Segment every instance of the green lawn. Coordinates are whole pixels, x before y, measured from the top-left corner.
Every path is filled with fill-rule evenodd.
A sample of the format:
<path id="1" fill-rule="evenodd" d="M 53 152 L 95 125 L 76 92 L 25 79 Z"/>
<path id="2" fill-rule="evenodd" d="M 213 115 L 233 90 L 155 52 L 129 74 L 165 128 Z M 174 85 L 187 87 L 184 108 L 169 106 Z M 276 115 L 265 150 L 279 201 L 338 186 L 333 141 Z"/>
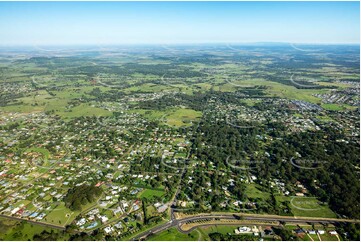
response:
<path id="1" fill-rule="evenodd" d="M 30 148 L 29 148 L 25 151 L 30 152 L 37 152 L 42 154 L 45 162 L 46 161 L 47 161 L 50 155 L 50 153 L 47 149 L 39 147 L 32 147 Z"/>
<path id="2" fill-rule="evenodd" d="M 201 227 L 198 229 L 208 234 L 211 233 L 217 232 L 220 233 L 225 234 L 229 233 L 234 234 L 234 230 L 241 226 L 238 225 L 213 225 L 209 226 Z"/>
<path id="3" fill-rule="evenodd" d="M 124 92 L 160 92 L 161 92 L 165 90 L 170 89 L 171 87 L 164 85 L 148 83 L 140 85 L 139 85 L 124 89 L 123 88 Z"/>
<path id="4" fill-rule="evenodd" d="M 24 241 L 28 240 L 32 240 L 34 235 L 36 234 L 40 234 L 41 232 L 45 230 L 49 232 L 52 230 L 56 231 L 54 232 L 59 232 L 58 230 L 54 229 L 47 228 L 42 226 L 33 224 L 26 222 L 21 222 L 13 220 L 0 218 L 0 240 L 20 240 Z M 65 240 L 68 238 L 58 238 L 61 240 Z"/>
<path id="5" fill-rule="evenodd" d="M 155 120 L 163 122 L 171 126 L 178 127 L 186 126 L 190 126 L 192 124 L 189 122 L 198 120 L 202 115 L 202 113 L 201 112 L 190 109 L 184 108 L 171 108 L 173 109 L 168 109 L 163 111 L 157 110 L 151 110 L 137 109 L 130 111 L 133 112 L 139 113 L 143 115 L 144 115 L 144 117 L 150 120 Z"/>
<path id="6" fill-rule="evenodd" d="M 91 91 L 95 87 L 85 87 L 81 88 L 77 88 L 67 89 L 60 91 L 52 91 L 56 96 L 51 96 L 47 91 L 43 90 L 34 91 L 27 96 L 17 99 L 24 104 L 5 106 L 7 107 L 3 107 L 3 111 L 16 112 L 20 112 L 24 113 L 28 112 L 45 111 L 50 111 L 54 110 L 56 115 L 57 114 L 65 118 L 70 118 L 84 116 L 90 116 L 94 115 L 99 116 L 110 116 L 112 112 L 96 107 L 92 107 L 88 104 L 83 103 L 79 105 L 69 109 L 67 109 L 68 101 L 75 98 L 79 98 L 87 92 Z M 107 90 L 110 88 L 101 88 L 101 90 Z"/>
<path id="7" fill-rule="evenodd" d="M 62 202 L 52 211 L 44 218 L 44 221 L 47 222 L 52 223 L 56 225 L 65 225 L 73 221 L 75 218 L 79 213 L 79 211 L 71 211 L 70 209 L 66 208 L 63 202 Z"/>
<path id="8" fill-rule="evenodd" d="M 327 122 L 334 121 L 332 118 L 326 115 L 321 115 L 317 116 L 318 119 L 322 121 Z"/>
<path id="9" fill-rule="evenodd" d="M 156 216 L 158 214 L 156 208 L 152 205 L 150 205 L 146 207 L 146 212 L 148 217 Z"/>
<path id="10" fill-rule="evenodd" d="M 183 152 L 179 152 L 181 153 L 176 153 L 174 156 L 174 158 L 186 158 L 188 154 Z"/>
<path id="11" fill-rule="evenodd" d="M 1 110 L 5 112 L 15 112 L 24 113 L 39 112 L 44 110 L 44 107 L 42 106 L 33 106 L 26 104 L 22 104 L 24 105 L 11 105 L 3 107 L 1 107 Z"/>
<path id="12" fill-rule="evenodd" d="M 146 189 L 144 190 L 137 195 L 140 198 L 144 198 L 142 197 L 149 198 L 150 198 L 154 196 L 156 197 L 160 197 L 164 195 L 165 193 L 164 191 L 154 190 L 148 189 Z"/>
<path id="13" fill-rule="evenodd" d="M 168 111 L 153 110 L 139 109 L 134 109 L 136 110 L 132 110 L 129 112 L 138 113 L 144 115 L 145 117 L 146 118 L 150 120 L 160 120 L 162 117 L 163 116 L 167 115 Z"/>
<path id="14" fill-rule="evenodd" d="M 323 241 L 338 241 L 337 237 L 333 235 L 328 234 L 330 233 L 326 233 L 322 235 L 320 235 L 320 236 Z M 341 240 L 342 240 L 340 236 L 339 236 Z"/>
<path id="15" fill-rule="evenodd" d="M 197 231 L 193 231 L 189 234 L 185 234 L 181 233 L 175 228 L 171 228 L 171 229 L 162 232 L 158 234 L 153 235 L 146 240 L 153 241 L 193 241 L 198 240 L 199 234 Z"/>
<path id="16" fill-rule="evenodd" d="M 32 201 L 24 200 L 20 200 L 14 204 L 13 205 L 14 207 L 18 207 L 18 206 L 22 205 L 22 207 L 26 206 Z"/>
<path id="17" fill-rule="evenodd" d="M 179 108 L 181 109 L 176 109 L 176 110 L 166 117 L 167 121 L 167 124 L 178 127 L 185 126 L 189 126 L 191 121 L 195 121 L 196 120 L 202 116 L 202 113 L 198 111 L 192 110 L 193 109 Z"/>
<path id="18" fill-rule="evenodd" d="M 282 84 L 277 82 L 268 81 L 263 79 L 257 78 L 241 80 L 230 80 L 231 84 L 223 80 L 223 85 L 219 87 L 220 91 L 234 91 L 242 87 L 250 87 L 258 85 L 263 85 L 269 87 L 265 92 L 273 96 L 290 99 L 295 99 L 307 101 L 312 103 L 316 103 L 320 101 L 320 99 L 313 96 L 313 94 L 318 93 L 323 93 L 328 90 L 302 89 L 297 89 L 296 87 Z"/>
<path id="19" fill-rule="evenodd" d="M 260 100 L 250 99 L 245 99 L 243 100 L 242 101 L 242 102 L 249 106 L 254 106 L 256 104 L 262 102 Z"/>
<path id="20" fill-rule="evenodd" d="M 346 104 L 322 104 L 321 106 L 325 109 L 327 110 L 336 111 L 350 110 L 354 110 L 357 109 L 357 106 L 353 106 Z"/>
<path id="21" fill-rule="evenodd" d="M 194 86 L 198 86 L 199 87 L 203 90 L 210 90 L 212 87 L 212 85 L 208 83 L 196 83 L 198 84 L 194 84 Z"/>
<path id="22" fill-rule="evenodd" d="M 66 208 L 64 203 L 62 202 L 46 216 L 43 221 L 45 222 L 52 223 L 56 225 L 60 225 L 64 226 L 67 225 L 73 221 L 80 212 L 81 211 L 71 211 L 70 209 Z M 82 207 L 82 211 L 86 210 L 95 204 L 97 203 L 95 202 L 91 203 L 88 203 Z"/>
<path id="23" fill-rule="evenodd" d="M 268 199 L 270 197 L 270 193 L 261 191 L 260 188 L 261 187 L 257 184 L 256 184 L 252 183 L 254 184 L 249 184 L 247 185 L 245 193 L 246 193 L 247 197 L 252 198 L 257 198 Z"/>
<path id="24" fill-rule="evenodd" d="M 339 111 L 344 110 L 344 107 L 342 105 L 336 104 L 323 104 L 321 105 L 324 109 L 334 111 Z"/>
<path id="25" fill-rule="evenodd" d="M 335 218 L 337 217 L 335 213 L 326 205 L 319 204 L 319 202 L 317 198 L 307 197 L 295 197 L 294 199 L 290 198 L 290 205 L 292 212 L 295 216 L 314 217 Z"/>

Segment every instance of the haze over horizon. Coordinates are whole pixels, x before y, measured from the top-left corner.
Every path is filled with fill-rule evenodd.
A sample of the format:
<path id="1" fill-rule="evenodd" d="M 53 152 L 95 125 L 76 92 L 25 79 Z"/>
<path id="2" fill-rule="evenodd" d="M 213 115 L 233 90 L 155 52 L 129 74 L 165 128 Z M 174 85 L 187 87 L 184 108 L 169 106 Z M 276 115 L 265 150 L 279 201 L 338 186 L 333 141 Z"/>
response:
<path id="1" fill-rule="evenodd" d="M 285 43 L 329 44 L 360 44 L 360 7 L 359 2 L 0 2 L 0 45 L 117 45 L 140 44 L 189 44 L 212 43 Z"/>

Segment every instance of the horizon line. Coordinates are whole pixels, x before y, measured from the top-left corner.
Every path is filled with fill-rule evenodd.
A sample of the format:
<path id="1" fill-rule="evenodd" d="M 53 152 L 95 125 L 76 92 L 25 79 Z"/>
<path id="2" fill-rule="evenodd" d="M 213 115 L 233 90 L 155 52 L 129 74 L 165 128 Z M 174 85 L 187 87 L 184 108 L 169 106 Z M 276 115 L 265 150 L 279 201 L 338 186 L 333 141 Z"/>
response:
<path id="1" fill-rule="evenodd" d="M 75 43 L 71 44 L 71 43 L 62 44 L 58 43 L 44 44 L 1 44 L 0 42 L 0 47 L 26 47 L 49 46 L 100 46 L 98 47 L 107 46 L 124 46 L 131 45 L 135 46 L 144 45 L 151 45 L 155 46 L 158 45 L 162 46 L 173 45 L 218 45 L 241 44 L 245 45 L 256 44 L 277 44 L 290 45 L 294 44 L 305 45 L 360 45 L 360 42 L 290 42 L 268 41 L 256 41 L 254 42 L 182 42 L 166 43 L 162 42 L 156 43 L 148 43 L 144 42 L 144 43 L 139 42 L 135 43 Z"/>

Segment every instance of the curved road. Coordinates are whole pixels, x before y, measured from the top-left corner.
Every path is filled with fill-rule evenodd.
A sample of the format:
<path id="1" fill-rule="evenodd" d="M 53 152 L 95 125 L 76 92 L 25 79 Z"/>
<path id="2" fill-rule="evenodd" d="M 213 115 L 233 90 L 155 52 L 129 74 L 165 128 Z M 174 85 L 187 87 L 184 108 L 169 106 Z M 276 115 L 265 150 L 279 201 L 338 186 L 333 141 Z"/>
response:
<path id="1" fill-rule="evenodd" d="M 161 232 L 177 225 L 180 231 L 182 231 L 179 227 L 182 223 L 191 222 L 202 219 L 219 219 L 240 220 L 238 221 L 245 220 L 253 220 L 273 222 L 277 221 L 288 222 L 296 222 L 319 223 L 329 223 L 344 222 L 348 222 L 359 223 L 359 220 L 344 219 L 326 218 L 320 218 L 298 217 L 292 217 L 273 215 L 246 214 L 248 215 L 241 214 L 242 218 L 241 220 L 234 216 L 233 214 L 226 213 L 224 214 L 205 214 L 197 215 L 180 219 L 175 219 L 172 213 L 172 220 L 165 224 L 160 225 L 150 230 L 144 232 L 136 236 L 131 240 L 144 240 L 149 236 L 156 233 Z M 193 229 L 187 231 L 183 231 L 183 232 L 187 233 Z"/>

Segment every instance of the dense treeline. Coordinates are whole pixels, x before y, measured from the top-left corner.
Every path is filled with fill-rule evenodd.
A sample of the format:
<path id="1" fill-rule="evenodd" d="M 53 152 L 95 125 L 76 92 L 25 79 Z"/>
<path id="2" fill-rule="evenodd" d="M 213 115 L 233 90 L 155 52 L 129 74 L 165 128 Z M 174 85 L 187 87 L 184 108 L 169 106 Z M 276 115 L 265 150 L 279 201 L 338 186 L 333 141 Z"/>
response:
<path id="1" fill-rule="evenodd" d="M 178 93 L 174 95 L 164 95 L 162 98 L 140 102 L 134 107 L 138 107 L 142 109 L 146 109 L 163 110 L 173 106 L 182 105 L 197 111 L 202 111 L 210 107 L 208 101 L 216 99 L 220 102 L 229 103 L 240 104 L 242 101 L 242 96 L 240 95 L 247 93 L 251 95 L 262 96 L 263 98 L 263 88 L 261 87 L 258 89 L 253 89 L 255 90 L 247 89 L 243 90 L 245 91 L 232 93 L 215 91 L 211 90 L 206 92 L 196 92 L 192 95 L 182 93 Z"/>
<path id="2" fill-rule="evenodd" d="M 88 185 L 82 184 L 84 185 L 77 186 L 71 189 L 69 189 L 65 197 L 64 198 L 65 206 L 68 208 L 72 210 L 81 210 L 82 205 L 93 202 L 96 198 L 102 194 L 102 190 L 100 187 L 96 187 L 93 185 Z"/>
<path id="3" fill-rule="evenodd" d="M 279 143 L 272 147 L 272 160 L 280 169 L 280 174 L 289 180 L 297 179 L 302 181 L 308 186 L 309 190 L 323 201 L 328 202 L 332 210 L 339 214 L 355 218 L 359 218 L 360 200 L 359 185 L 359 180 L 357 176 L 356 169 L 360 161 L 359 154 L 360 150 L 358 146 L 335 141 L 340 138 L 340 134 L 337 130 L 331 129 L 326 130 L 313 133 L 301 133 L 296 135 L 288 136 L 284 143 Z M 287 167 L 280 168 L 283 163 L 281 159 L 281 153 L 286 151 L 295 150 L 300 153 L 303 157 L 317 161 L 323 161 L 318 169 L 299 169 L 292 166 L 292 173 L 287 172 Z M 289 144 L 288 148 L 286 144 Z"/>
<path id="4" fill-rule="evenodd" d="M 249 155 L 251 159 L 263 161 L 252 165 L 252 172 L 265 184 L 274 177 L 287 181 L 292 186 L 299 180 L 305 185 L 311 194 L 318 197 L 321 201 L 329 203 L 331 209 L 341 215 L 355 218 L 359 218 L 359 182 L 356 169 L 360 161 L 359 154 L 359 147 L 353 143 L 337 142 L 337 140 L 345 138 L 339 131 L 330 127 L 320 131 L 286 134 L 280 123 L 271 123 L 262 128 L 240 129 L 233 127 L 221 122 L 215 123 L 204 119 L 199 126 L 193 146 L 192 152 L 201 160 L 213 162 L 217 169 L 227 169 L 227 156 L 236 159 L 242 159 Z M 256 134 L 267 134 L 272 135 L 274 141 L 268 146 L 261 146 L 256 138 Z M 303 169 L 292 164 L 291 160 L 298 152 L 304 160 L 310 161 L 309 164 L 301 164 L 313 169 Z M 269 157 L 263 156 L 258 157 L 251 154 L 268 152 Z"/>
<path id="5" fill-rule="evenodd" d="M 217 232 L 213 232 L 215 233 L 210 233 L 209 236 L 212 241 L 255 241 L 259 240 L 259 238 L 254 236 L 252 235 L 254 234 L 233 235 L 235 234 L 224 234 Z"/>

